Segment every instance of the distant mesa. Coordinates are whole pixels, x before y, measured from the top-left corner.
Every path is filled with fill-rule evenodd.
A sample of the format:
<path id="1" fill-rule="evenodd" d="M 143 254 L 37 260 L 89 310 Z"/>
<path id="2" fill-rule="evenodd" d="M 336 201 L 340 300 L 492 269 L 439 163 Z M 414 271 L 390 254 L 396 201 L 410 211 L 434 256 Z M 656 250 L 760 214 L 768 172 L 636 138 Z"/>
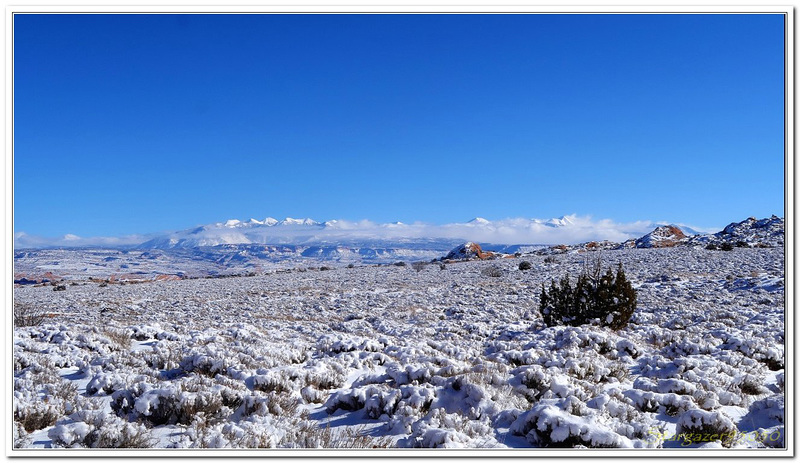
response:
<path id="1" fill-rule="evenodd" d="M 64 279 L 60 276 L 48 271 L 45 272 L 37 275 L 33 275 L 22 273 L 16 273 L 14 276 L 14 285 L 40 285 L 55 282 L 59 282 Z"/>

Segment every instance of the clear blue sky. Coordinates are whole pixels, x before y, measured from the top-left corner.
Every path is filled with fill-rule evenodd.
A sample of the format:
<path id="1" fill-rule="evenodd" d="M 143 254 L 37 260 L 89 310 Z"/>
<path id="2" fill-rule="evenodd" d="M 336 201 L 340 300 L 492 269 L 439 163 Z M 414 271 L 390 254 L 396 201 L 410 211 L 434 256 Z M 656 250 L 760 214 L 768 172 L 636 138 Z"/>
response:
<path id="1" fill-rule="evenodd" d="M 573 213 L 621 221 L 664 220 L 711 228 L 754 216 L 784 215 L 784 85 L 783 15 L 78 15 L 14 15 L 14 229 L 37 235 L 107 236 L 177 229 L 228 219 L 278 217 L 445 223 L 482 218 L 553 217 Z"/>

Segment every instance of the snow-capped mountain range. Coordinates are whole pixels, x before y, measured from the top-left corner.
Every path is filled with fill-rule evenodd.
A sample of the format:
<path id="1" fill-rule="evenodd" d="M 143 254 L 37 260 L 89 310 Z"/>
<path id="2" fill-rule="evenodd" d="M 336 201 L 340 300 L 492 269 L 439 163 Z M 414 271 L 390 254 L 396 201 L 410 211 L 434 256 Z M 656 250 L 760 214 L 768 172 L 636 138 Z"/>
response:
<path id="1" fill-rule="evenodd" d="M 784 218 L 774 217 L 759 220 L 752 218 L 732 223 L 715 234 L 698 234 L 690 227 L 643 222 L 632 224 L 618 224 L 608 221 L 593 221 L 574 216 L 566 216 L 559 219 L 510 219 L 495 221 L 477 218 L 465 223 L 440 225 L 336 221 L 320 222 L 308 219 L 229 220 L 176 232 L 156 235 L 127 246 L 107 242 L 92 246 L 79 246 L 80 237 L 71 238 L 69 247 L 24 247 L 17 243 L 14 258 L 15 280 L 38 281 L 51 274 L 76 278 L 117 276 L 121 278 L 147 279 L 171 275 L 176 276 L 237 274 L 331 262 L 339 265 L 426 261 L 444 258 L 490 258 L 514 254 L 551 254 L 632 248 L 688 246 L 725 250 L 735 247 L 779 247 L 784 245 Z M 457 252 L 465 243 L 472 245 L 480 252 Z M 542 244 L 503 244 L 533 242 L 539 239 Z"/>
<path id="2" fill-rule="evenodd" d="M 406 224 L 401 222 L 377 223 L 366 220 L 359 221 L 335 220 L 321 222 L 309 218 L 297 219 L 289 217 L 282 220 L 269 217 L 262 220 L 252 219 L 245 221 L 234 219 L 170 233 L 160 234 L 141 243 L 137 247 L 161 249 L 206 247 L 224 245 L 311 245 L 326 244 L 353 245 L 382 243 L 394 245 L 425 240 L 463 241 L 471 240 L 502 245 L 546 244 L 569 243 L 599 239 L 621 241 L 639 237 L 659 224 L 651 222 L 638 222 L 630 224 L 621 224 L 571 215 L 546 220 L 519 218 L 491 221 L 479 216 L 467 222 L 438 225 L 419 223 Z M 699 233 L 689 227 L 682 227 L 684 233 L 691 235 Z"/>
<path id="3" fill-rule="evenodd" d="M 309 218 L 285 218 L 281 220 L 271 217 L 245 220 L 231 219 L 176 231 L 119 237 L 101 237 L 85 238 L 70 234 L 57 238 L 43 238 L 20 232 L 14 234 L 15 249 L 67 248 L 96 248 L 189 249 L 236 245 L 348 246 L 399 247 L 414 248 L 417 244 L 437 242 L 446 243 L 472 241 L 503 246 L 574 244 L 605 241 L 622 243 L 643 238 L 657 227 L 678 230 L 687 238 L 707 233 L 685 225 L 648 221 L 621 223 L 606 219 L 599 220 L 575 215 L 567 215 L 559 218 L 544 219 L 532 218 L 514 218 L 490 220 L 480 217 L 464 222 L 441 224 L 392 222 L 380 223 L 367 220 L 354 221 L 346 220 L 319 221 Z"/>
<path id="4" fill-rule="evenodd" d="M 141 243 L 138 247 L 162 249 L 206 247 L 210 246 L 262 244 L 267 245 L 352 244 L 356 242 L 400 242 L 423 239 L 466 239 L 475 235 L 504 234 L 509 235 L 519 230 L 531 232 L 532 237 L 542 230 L 575 227 L 575 218 L 566 216 L 556 219 L 510 219 L 494 222 L 478 217 L 464 223 L 456 223 L 437 226 L 423 223 L 408 224 L 397 222 L 380 224 L 369 221 L 354 222 L 343 220 L 317 221 L 309 218 L 299 219 L 288 217 L 282 220 L 268 217 L 263 220 L 253 219 L 245 221 L 233 219 L 161 235 Z M 502 244 L 523 244 L 518 242 L 510 242 L 507 238 L 502 240 Z"/>

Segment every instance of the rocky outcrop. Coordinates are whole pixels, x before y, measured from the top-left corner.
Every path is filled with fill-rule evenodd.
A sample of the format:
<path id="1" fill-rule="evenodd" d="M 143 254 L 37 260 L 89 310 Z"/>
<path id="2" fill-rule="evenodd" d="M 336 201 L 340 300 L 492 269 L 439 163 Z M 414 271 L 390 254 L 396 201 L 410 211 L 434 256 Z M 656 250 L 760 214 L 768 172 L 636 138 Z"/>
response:
<path id="1" fill-rule="evenodd" d="M 718 233 L 693 237 L 688 244 L 696 246 L 704 246 L 710 249 L 718 249 L 736 247 L 778 247 L 784 245 L 785 235 L 785 219 L 774 215 L 769 218 L 759 219 L 752 217 L 740 222 L 731 223 Z"/>
<path id="2" fill-rule="evenodd" d="M 657 248 L 672 247 L 686 242 L 688 238 L 684 232 L 679 228 L 673 225 L 658 226 L 651 232 L 636 240 L 634 244 L 635 248 Z"/>
<path id="3" fill-rule="evenodd" d="M 721 231 L 714 234 L 688 235 L 680 227 L 673 225 L 665 225 L 656 227 L 653 231 L 637 239 L 630 239 L 622 243 L 615 243 L 608 241 L 593 241 L 579 244 L 551 246 L 533 252 L 538 255 L 545 255 L 616 249 L 649 248 L 661 248 L 679 246 L 703 246 L 710 250 L 721 249 L 729 250 L 738 247 L 777 247 L 784 246 L 785 226 L 785 219 L 773 215 L 771 218 L 759 219 L 751 217 L 746 220 L 729 224 Z"/>
<path id="4" fill-rule="evenodd" d="M 444 258 L 444 260 L 464 260 L 479 259 L 483 260 L 497 257 L 495 253 L 483 251 L 478 243 L 468 242 L 458 246 L 449 252 Z"/>

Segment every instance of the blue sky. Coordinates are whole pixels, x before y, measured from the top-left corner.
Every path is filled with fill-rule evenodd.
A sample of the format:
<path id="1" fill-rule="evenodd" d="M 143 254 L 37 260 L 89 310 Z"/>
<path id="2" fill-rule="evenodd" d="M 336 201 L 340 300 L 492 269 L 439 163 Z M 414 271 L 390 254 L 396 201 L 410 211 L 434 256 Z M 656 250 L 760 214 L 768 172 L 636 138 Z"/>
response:
<path id="1" fill-rule="evenodd" d="M 443 223 L 465 221 L 472 218 L 555 217 L 570 214 L 620 221 L 657 220 L 717 229 L 748 216 L 784 215 L 784 60 L 783 15 L 17 15 L 14 21 L 14 230 L 40 236 L 110 236 L 178 229 L 229 219 L 278 217 Z"/>

